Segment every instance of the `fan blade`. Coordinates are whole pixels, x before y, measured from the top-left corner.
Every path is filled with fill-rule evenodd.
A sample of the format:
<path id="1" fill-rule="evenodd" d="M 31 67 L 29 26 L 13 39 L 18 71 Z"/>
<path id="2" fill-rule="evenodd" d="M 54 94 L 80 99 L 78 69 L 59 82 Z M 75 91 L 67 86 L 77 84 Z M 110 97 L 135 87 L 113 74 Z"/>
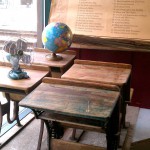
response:
<path id="1" fill-rule="evenodd" d="M 27 48 L 27 43 L 22 39 L 18 39 L 16 43 L 18 51 L 19 50 L 23 50 L 24 52 Z"/>
<path id="2" fill-rule="evenodd" d="M 24 53 L 21 60 L 22 60 L 22 62 L 26 64 L 30 64 L 31 60 L 31 56 L 27 54 Z"/>
<path id="3" fill-rule="evenodd" d="M 6 43 L 4 47 L 5 52 L 9 53 L 13 55 L 16 54 L 16 46 L 14 42 L 12 41 L 10 41 Z"/>

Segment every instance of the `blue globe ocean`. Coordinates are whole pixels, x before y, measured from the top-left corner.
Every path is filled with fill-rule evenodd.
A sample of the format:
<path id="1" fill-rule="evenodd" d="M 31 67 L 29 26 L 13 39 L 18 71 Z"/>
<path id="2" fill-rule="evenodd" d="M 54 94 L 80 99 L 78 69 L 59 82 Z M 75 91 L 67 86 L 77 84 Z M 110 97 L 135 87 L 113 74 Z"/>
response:
<path id="1" fill-rule="evenodd" d="M 45 48 L 49 50 L 53 53 L 59 53 L 64 51 L 68 49 L 70 46 L 72 42 L 72 33 L 70 29 L 66 24 L 57 22 L 58 23 L 53 23 L 55 22 L 51 23 L 45 27 L 42 33 L 42 41 Z"/>

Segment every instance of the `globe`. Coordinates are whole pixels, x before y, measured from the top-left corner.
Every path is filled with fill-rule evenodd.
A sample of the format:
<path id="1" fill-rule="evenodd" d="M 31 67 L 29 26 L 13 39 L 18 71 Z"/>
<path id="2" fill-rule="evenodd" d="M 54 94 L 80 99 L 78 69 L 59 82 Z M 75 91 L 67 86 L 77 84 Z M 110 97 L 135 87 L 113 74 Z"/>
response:
<path id="1" fill-rule="evenodd" d="M 72 32 L 71 30 L 66 24 L 58 22 L 53 22 L 49 24 L 44 28 L 44 29 L 42 33 L 42 42 L 44 46 L 44 48 L 45 48 L 52 52 L 51 56 L 49 55 L 45 56 L 50 60 L 59 60 L 63 58 L 59 55 L 56 55 L 56 53 L 60 53 L 66 50 L 71 46 L 72 40 Z"/>

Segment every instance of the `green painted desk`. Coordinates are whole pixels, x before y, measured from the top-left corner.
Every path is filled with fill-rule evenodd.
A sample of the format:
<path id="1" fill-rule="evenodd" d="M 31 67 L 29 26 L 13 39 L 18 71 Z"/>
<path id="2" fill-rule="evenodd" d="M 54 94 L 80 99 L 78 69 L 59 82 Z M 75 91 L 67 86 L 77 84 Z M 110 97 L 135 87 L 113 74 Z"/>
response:
<path id="1" fill-rule="evenodd" d="M 119 118 L 120 94 L 117 90 L 117 86 L 112 86 L 79 82 L 75 81 L 69 81 L 61 79 L 48 78 L 44 78 L 42 83 L 31 93 L 20 102 L 20 105 L 26 107 L 31 108 L 34 112 L 37 118 L 42 119 L 45 123 L 47 127 L 48 135 L 48 142 L 49 150 L 52 144 L 51 138 L 59 139 L 63 134 L 61 127 L 65 126 L 87 130 L 96 131 L 100 132 L 101 131 L 106 132 L 107 144 L 107 150 L 115 150 L 117 149 L 119 137 L 118 138 L 117 134 L 120 130 L 119 123 Z M 70 150 L 74 147 L 69 146 L 63 147 L 67 144 L 61 144 L 61 150 Z M 84 146 L 81 145 L 79 146 L 82 150 Z M 88 149 L 88 144 L 87 146 L 84 150 Z"/>

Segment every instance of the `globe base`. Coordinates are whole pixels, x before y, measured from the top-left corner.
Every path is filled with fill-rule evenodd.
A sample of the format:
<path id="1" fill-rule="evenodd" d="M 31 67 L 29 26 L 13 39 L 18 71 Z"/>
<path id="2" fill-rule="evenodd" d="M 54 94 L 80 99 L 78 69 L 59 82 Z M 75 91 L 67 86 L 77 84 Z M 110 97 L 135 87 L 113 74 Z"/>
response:
<path id="1" fill-rule="evenodd" d="M 47 60 L 52 61 L 58 61 L 63 59 L 63 57 L 59 55 L 58 55 L 55 53 L 50 53 L 52 54 L 48 54 L 45 56 Z"/>

